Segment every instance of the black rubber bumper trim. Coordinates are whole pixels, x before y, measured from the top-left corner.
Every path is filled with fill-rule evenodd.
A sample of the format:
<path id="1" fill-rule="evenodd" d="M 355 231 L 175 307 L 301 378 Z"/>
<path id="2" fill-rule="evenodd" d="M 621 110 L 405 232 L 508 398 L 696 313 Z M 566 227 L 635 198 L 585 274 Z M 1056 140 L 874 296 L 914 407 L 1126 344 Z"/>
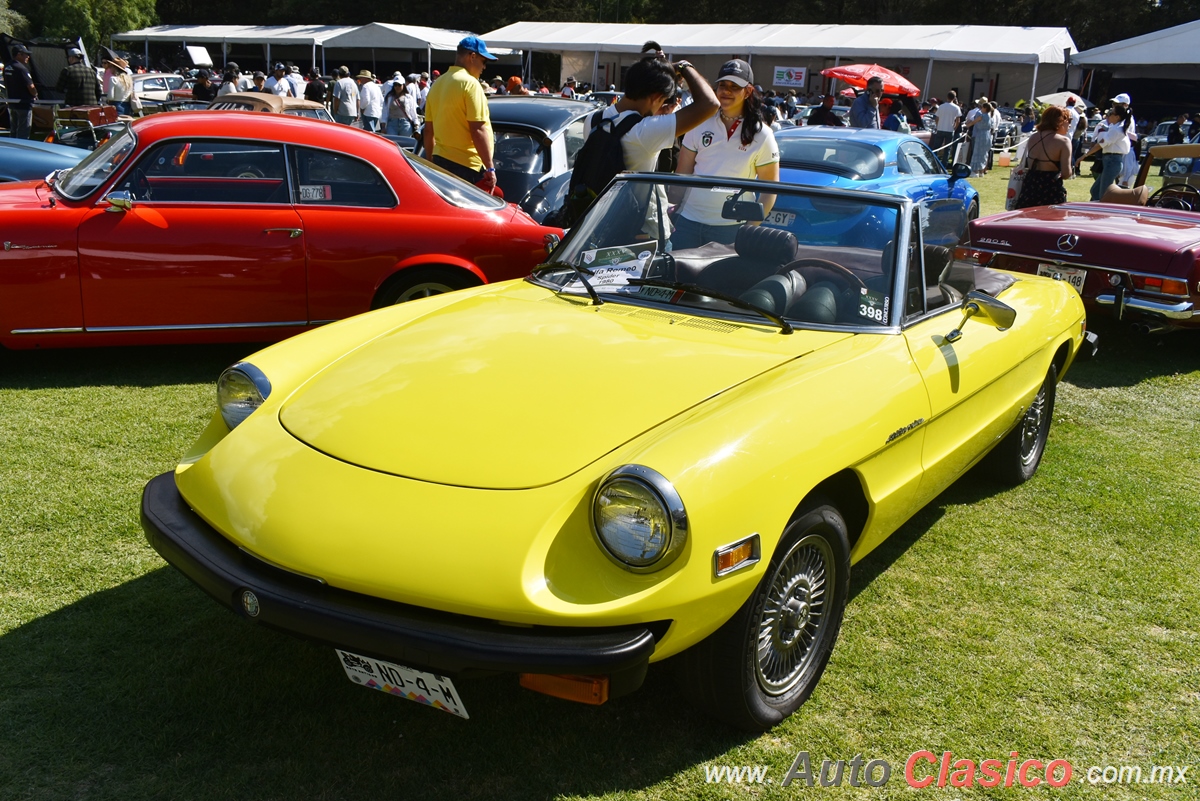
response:
<path id="1" fill-rule="evenodd" d="M 309 639 L 408 666 L 450 673 L 469 671 L 643 675 L 658 638 L 664 635 L 671 621 L 623 627 L 509 627 L 488 620 L 425 609 L 342 590 L 272 567 L 242 552 L 194 513 L 179 493 L 172 472 L 152 478 L 143 491 L 141 519 L 149 543 L 161 556 L 218 601 L 251 621 Z M 248 588 L 258 597 L 260 612 L 252 618 L 242 610 L 241 595 Z"/>

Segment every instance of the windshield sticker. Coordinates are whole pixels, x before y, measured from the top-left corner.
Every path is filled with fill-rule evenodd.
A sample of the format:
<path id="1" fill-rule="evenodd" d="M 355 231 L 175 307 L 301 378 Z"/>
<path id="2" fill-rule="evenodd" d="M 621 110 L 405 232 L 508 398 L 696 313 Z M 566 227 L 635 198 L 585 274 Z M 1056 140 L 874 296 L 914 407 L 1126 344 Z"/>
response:
<path id="1" fill-rule="evenodd" d="M 880 324 L 888 324 L 890 300 L 885 293 L 872 291 L 862 286 L 860 294 L 859 316 Z"/>
<path id="2" fill-rule="evenodd" d="M 331 185 L 300 185 L 299 190 L 299 200 L 303 201 L 314 202 L 328 201 L 332 199 Z"/>
<path id="3" fill-rule="evenodd" d="M 592 274 L 588 278 L 588 282 L 598 291 L 616 292 L 625 289 L 630 278 L 642 278 L 653 259 L 657 246 L 657 242 L 648 242 L 625 246 L 611 247 L 585 251 L 581 254 L 583 263 Z M 582 290 L 582 286 L 576 277 L 567 287 Z"/>

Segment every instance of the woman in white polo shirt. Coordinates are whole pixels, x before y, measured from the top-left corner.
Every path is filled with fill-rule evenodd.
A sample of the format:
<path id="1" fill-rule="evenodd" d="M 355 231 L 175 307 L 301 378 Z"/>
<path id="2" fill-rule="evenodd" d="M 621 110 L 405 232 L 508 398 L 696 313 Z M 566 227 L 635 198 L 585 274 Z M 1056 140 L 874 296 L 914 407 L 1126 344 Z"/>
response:
<path id="1" fill-rule="evenodd" d="M 771 128 L 763 123 L 762 100 L 755 90 L 752 70 L 746 61 L 735 59 L 726 62 L 719 71 L 716 83 L 716 95 L 720 106 L 717 113 L 683 136 L 676 173 L 737 178 L 755 178 L 779 181 L 779 151 Z M 674 250 L 698 247 L 710 242 L 733 244 L 740 222 L 722 219 L 721 210 L 727 197 L 721 193 L 699 191 L 686 193 L 674 217 L 676 230 L 671 239 Z M 773 204 L 775 195 L 762 195 L 760 199 L 767 212 Z"/>

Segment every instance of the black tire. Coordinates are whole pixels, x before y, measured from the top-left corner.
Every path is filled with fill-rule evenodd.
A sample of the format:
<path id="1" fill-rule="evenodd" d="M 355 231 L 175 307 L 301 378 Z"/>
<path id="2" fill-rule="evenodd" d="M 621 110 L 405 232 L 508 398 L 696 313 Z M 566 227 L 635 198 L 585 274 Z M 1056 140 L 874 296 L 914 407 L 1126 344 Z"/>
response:
<path id="1" fill-rule="evenodd" d="M 680 656 L 680 678 L 683 690 L 701 711 L 739 729 L 763 732 L 780 723 L 807 700 L 820 679 L 836 641 L 849 593 L 849 543 L 846 523 L 836 507 L 819 500 L 798 513 L 788 525 L 764 577 L 750 598 L 721 628 Z"/>
<path id="2" fill-rule="evenodd" d="M 400 272 L 380 290 L 371 308 L 376 309 L 421 298 L 453 291 L 478 284 L 474 276 L 464 272 L 441 268 L 410 268 Z"/>
<path id="3" fill-rule="evenodd" d="M 973 200 L 967 211 L 967 217 L 968 221 L 977 220 L 980 214 L 980 209 L 978 199 Z"/>
<path id="4" fill-rule="evenodd" d="M 987 456 L 984 463 L 990 476 L 1004 485 L 1016 486 L 1032 478 L 1039 466 L 1047 441 L 1053 413 L 1057 381 L 1057 368 L 1051 364 L 1041 388 L 1016 426 Z"/>

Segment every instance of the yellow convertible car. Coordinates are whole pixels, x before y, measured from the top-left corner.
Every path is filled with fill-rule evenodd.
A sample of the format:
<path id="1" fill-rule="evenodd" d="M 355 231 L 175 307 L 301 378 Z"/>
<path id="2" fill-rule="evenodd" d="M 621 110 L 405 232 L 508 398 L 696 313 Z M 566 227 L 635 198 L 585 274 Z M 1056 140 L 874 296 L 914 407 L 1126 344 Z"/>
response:
<path id="1" fill-rule="evenodd" d="M 1034 475 L 1046 444 L 1058 379 L 1095 345 L 1078 294 L 1062 281 L 996 272 L 953 257 L 963 211 L 899 196 L 748 181 L 659 175 L 620 175 L 541 265 L 529 278 L 444 294 L 336 322 L 259 352 L 220 375 L 216 414 L 177 468 L 148 482 L 141 517 L 151 546 L 213 597 L 251 621 L 329 644 L 349 680 L 467 717 L 474 675 L 510 673 L 529 689 L 594 705 L 639 688 L 650 663 L 676 656 L 683 688 L 710 715 L 750 731 L 770 728 L 799 707 L 818 683 L 839 633 L 853 565 L 974 464 L 986 458 L 997 477 L 1016 484 Z M 673 248 L 673 215 L 689 208 L 707 224 L 702 247 Z"/>

